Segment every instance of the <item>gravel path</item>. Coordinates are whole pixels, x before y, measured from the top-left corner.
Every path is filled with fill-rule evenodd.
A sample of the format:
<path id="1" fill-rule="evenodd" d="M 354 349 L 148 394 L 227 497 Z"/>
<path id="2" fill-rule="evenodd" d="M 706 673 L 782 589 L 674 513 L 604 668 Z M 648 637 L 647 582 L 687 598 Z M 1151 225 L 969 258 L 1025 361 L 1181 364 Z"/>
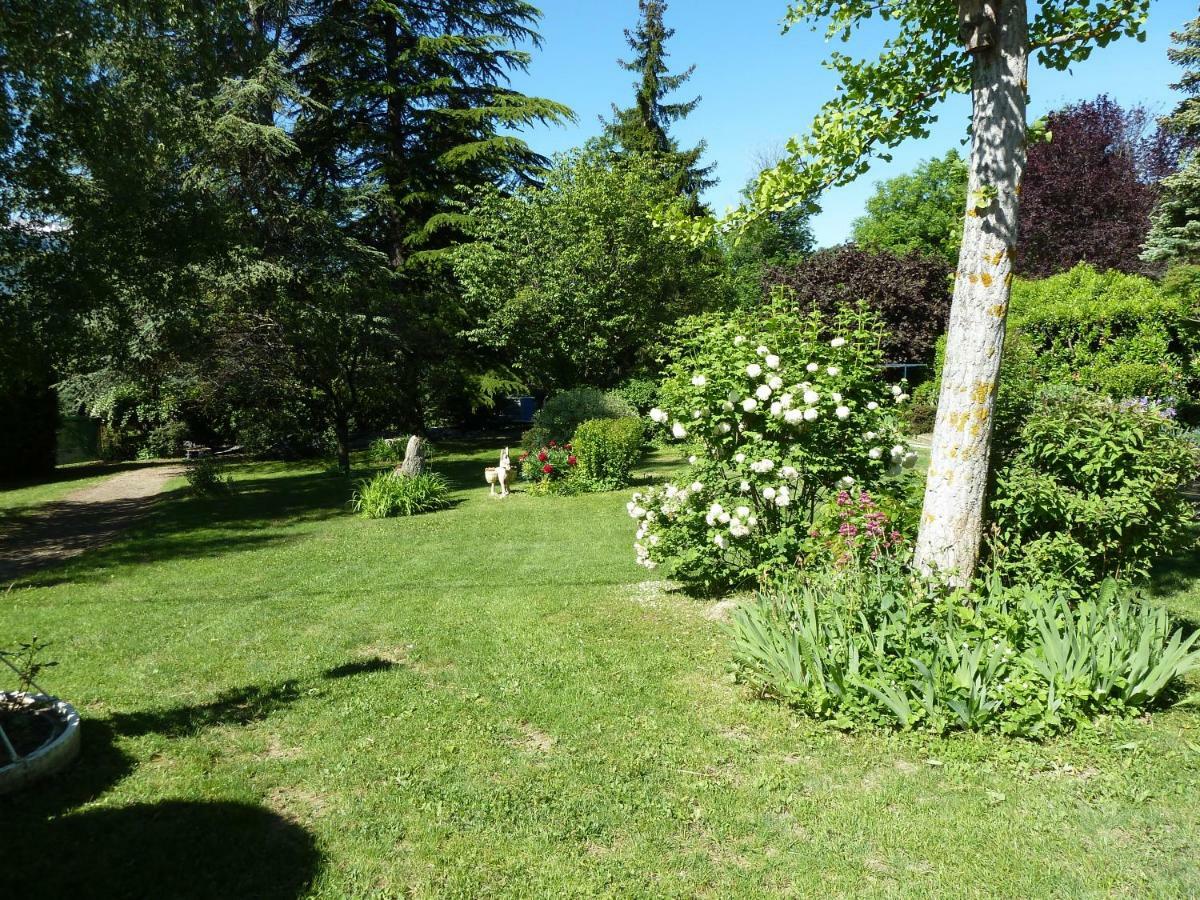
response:
<path id="1" fill-rule="evenodd" d="M 79 490 L 58 501 L 48 503 L 0 528 L 0 582 L 9 581 L 38 569 L 61 562 L 107 544 L 149 511 L 166 482 L 184 472 L 182 466 L 170 464 L 141 468 L 115 475 L 99 484 Z"/>

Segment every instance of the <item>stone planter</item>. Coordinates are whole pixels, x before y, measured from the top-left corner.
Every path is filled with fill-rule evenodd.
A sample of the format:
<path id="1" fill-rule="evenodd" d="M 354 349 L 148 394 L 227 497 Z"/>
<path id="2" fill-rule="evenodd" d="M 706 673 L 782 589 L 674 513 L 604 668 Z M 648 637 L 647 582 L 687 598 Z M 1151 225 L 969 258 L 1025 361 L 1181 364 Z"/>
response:
<path id="1" fill-rule="evenodd" d="M 71 705 L 59 699 L 39 694 L 4 693 L 3 699 L 29 705 L 44 704 L 48 714 L 55 723 L 50 735 L 40 746 L 13 762 L 8 762 L 8 753 L 0 747 L 0 795 L 20 789 L 34 781 L 57 773 L 68 766 L 78 754 L 80 749 L 80 720 L 77 712 Z"/>

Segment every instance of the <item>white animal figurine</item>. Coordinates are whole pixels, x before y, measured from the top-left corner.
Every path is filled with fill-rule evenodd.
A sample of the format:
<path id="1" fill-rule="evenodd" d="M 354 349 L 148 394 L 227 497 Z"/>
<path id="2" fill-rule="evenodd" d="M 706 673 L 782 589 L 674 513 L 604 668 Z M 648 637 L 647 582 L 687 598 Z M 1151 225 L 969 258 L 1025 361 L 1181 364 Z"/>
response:
<path id="1" fill-rule="evenodd" d="M 490 496 L 497 496 L 495 489 L 498 483 L 502 492 L 498 495 L 502 499 L 510 494 L 507 486 L 512 465 L 508 448 L 504 448 L 501 455 L 499 467 L 485 469 L 485 478 L 490 487 Z"/>

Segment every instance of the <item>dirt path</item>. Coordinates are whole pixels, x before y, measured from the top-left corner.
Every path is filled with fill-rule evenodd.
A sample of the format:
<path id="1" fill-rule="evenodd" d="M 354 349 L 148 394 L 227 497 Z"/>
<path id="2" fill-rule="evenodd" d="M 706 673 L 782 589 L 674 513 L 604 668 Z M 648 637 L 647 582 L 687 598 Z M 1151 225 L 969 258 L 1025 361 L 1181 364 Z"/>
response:
<path id="1" fill-rule="evenodd" d="M 167 481 L 181 474 L 183 470 L 179 465 L 170 464 L 141 468 L 115 475 L 101 483 L 75 492 L 58 501 L 48 503 L 0 528 L 0 582 L 9 581 L 38 569 L 75 557 L 88 550 L 104 546 L 148 512 Z"/>

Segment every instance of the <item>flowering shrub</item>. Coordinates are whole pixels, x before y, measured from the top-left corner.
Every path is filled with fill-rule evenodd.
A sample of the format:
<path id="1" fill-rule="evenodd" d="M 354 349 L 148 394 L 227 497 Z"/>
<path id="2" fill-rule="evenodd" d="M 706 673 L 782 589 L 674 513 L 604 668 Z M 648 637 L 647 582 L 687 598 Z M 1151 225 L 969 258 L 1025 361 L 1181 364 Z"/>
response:
<path id="1" fill-rule="evenodd" d="M 824 562 L 839 568 L 854 563 L 862 564 L 888 561 L 907 550 L 907 543 L 892 515 L 883 508 L 868 491 L 841 490 L 810 530 L 805 562 Z"/>
<path id="2" fill-rule="evenodd" d="M 862 308 L 842 312 L 829 321 L 817 312 L 801 319 L 786 313 L 697 317 L 683 326 L 677 358 L 671 365 L 661 393 L 662 408 L 651 409 L 650 418 L 692 449 L 689 470 L 679 482 L 633 496 L 627 509 L 639 523 L 635 548 L 640 563 L 651 568 L 664 564 L 674 576 L 709 587 L 745 581 L 778 564 L 793 564 L 799 559 L 819 502 L 839 489 L 868 488 L 914 464 L 917 458 L 900 439 L 895 407 L 909 398 L 902 384 L 886 390 L 879 381 L 881 330 L 875 315 Z"/>
<path id="3" fill-rule="evenodd" d="M 521 476 L 525 480 L 531 482 L 533 489 L 538 492 L 551 493 L 560 492 L 565 482 L 573 476 L 578 462 L 572 443 L 568 442 L 561 445 L 552 439 L 547 445 L 536 450 L 522 453 L 518 460 Z"/>

